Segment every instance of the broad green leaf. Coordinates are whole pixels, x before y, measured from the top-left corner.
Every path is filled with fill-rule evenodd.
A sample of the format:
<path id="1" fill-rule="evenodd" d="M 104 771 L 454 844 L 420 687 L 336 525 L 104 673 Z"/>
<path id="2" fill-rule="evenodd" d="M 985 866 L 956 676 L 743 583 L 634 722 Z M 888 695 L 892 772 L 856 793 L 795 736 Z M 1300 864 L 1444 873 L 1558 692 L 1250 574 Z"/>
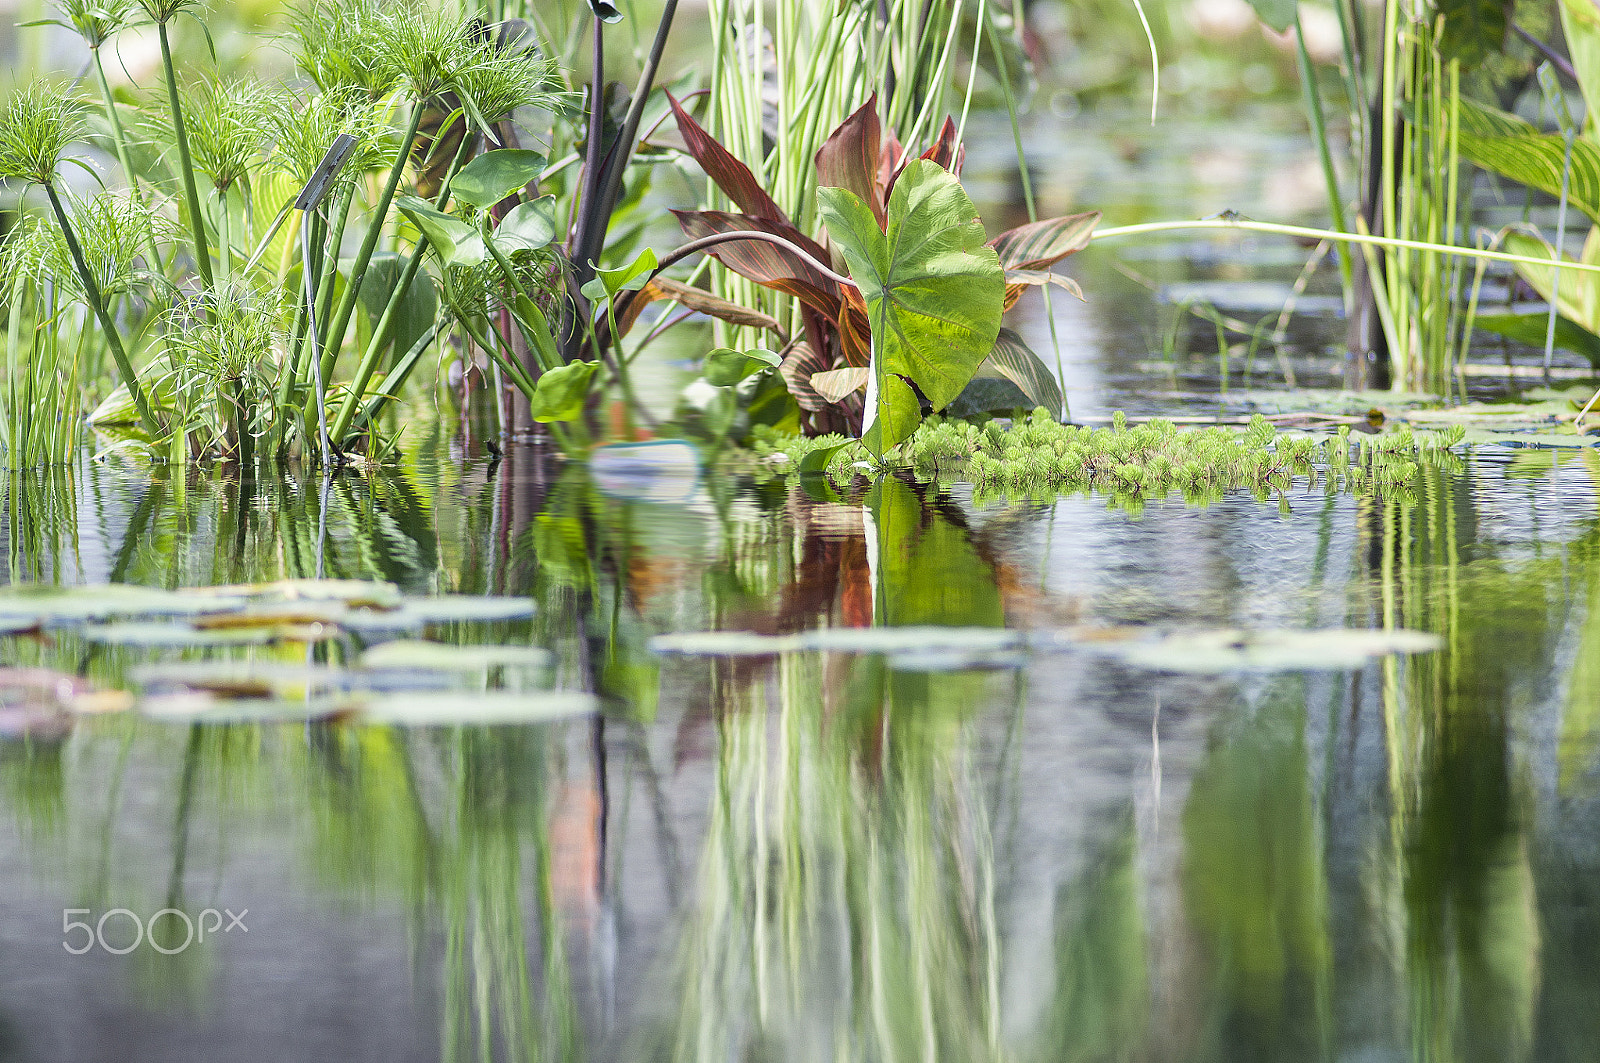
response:
<path id="1" fill-rule="evenodd" d="M 373 256 L 363 277 L 358 294 L 361 309 L 359 338 L 361 346 L 365 348 L 372 329 L 381 318 L 403 271 L 405 260 L 403 256 L 390 252 L 380 252 Z M 438 291 L 424 274 L 414 278 L 397 306 L 390 347 L 402 353 L 410 349 L 433 324 L 438 310 Z"/>
<path id="2" fill-rule="evenodd" d="M 1593 116 L 1600 105 L 1600 10 L 1589 0 L 1559 0 L 1560 18 L 1569 56 L 1583 93 L 1589 115 Z"/>
<path id="3" fill-rule="evenodd" d="M 559 366 L 542 374 L 530 399 L 530 406 L 534 420 L 542 423 L 571 421 L 581 415 L 588 395 L 590 383 L 600 363 L 578 361 Z"/>
<path id="4" fill-rule="evenodd" d="M 775 368 L 780 364 L 780 356 L 773 352 L 762 349 L 740 351 L 727 348 L 717 348 L 709 353 L 705 361 L 704 375 L 707 382 L 718 387 L 726 387 L 738 384 L 756 373 Z"/>
<path id="5" fill-rule="evenodd" d="M 1474 327 L 1497 334 L 1530 346 L 1541 347 L 1545 344 L 1548 324 L 1547 312 L 1524 314 L 1479 314 L 1474 319 Z M 1554 340 L 1557 347 L 1577 353 L 1588 359 L 1592 365 L 1600 366 L 1600 336 L 1564 316 L 1558 316 Z"/>
<path id="6" fill-rule="evenodd" d="M 608 270 L 596 268 L 594 278 L 581 287 L 582 293 L 593 301 L 612 298 L 621 291 L 642 289 L 648 282 L 658 263 L 654 250 L 647 247 L 640 252 L 633 261 L 622 267 Z"/>
<path id="7" fill-rule="evenodd" d="M 494 238 L 497 247 L 507 254 L 521 250 L 541 250 L 549 245 L 555 236 L 555 201 L 553 196 L 547 195 L 519 205 L 509 212 L 496 228 Z"/>
<path id="8" fill-rule="evenodd" d="M 1016 385 L 1034 405 L 1044 407 L 1053 417 L 1060 418 L 1063 408 L 1063 395 L 1057 379 L 1050 370 L 1013 330 L 1002 328 L 985 365 Z"/>
<path id="9" fill-rule="evenodd" d="M 1443 21 L 1440 49 L 1445 59 L 1461 59 L 1464 66 L 1481 63 L 1491 55 L 1502 51 L 1505 42 L 1512 4 L 1510 0 L 1435 0 L 1434 10 Z"/>
<path id="10" fill-rule="evenodd" d="M 918 159 L 908 165 L 895 185 L 887 211 L 887 230 L 880 231 L 870 208 L 846 189 L 818 189 L 818 209 L 835 247 L 841 249 L 868 308 L 873 349 L 863 441 L 878 456 L 908 436 L 921 419 L 917 388 L 937 412 L 956 398 L 993 347 L 999 331 L 1005 292 L 1004 274 L 995 251 L 986 245 L 976 210 L 956 178 L 933 162 Z"/>
<path id="11" fill-rule="evenodd" d="M 1591 332 L 1600 333 L 1600 320 L 1597 320 L 1595 290 L 1600 284 L 1595 275 L 1564 269 L 1561 273 L 1558 305 L 1562 316 Z M 1502 245 L 1508 252 L 1531 258 L 1555 259 L 1554 249 L 1542 239 L 1525 233 L 1511 232 L 1506 235 Z M 1518 273 L 1548 303 L 1557 295 L 1554 267 L 1518 263 L 1515 267 Z M 1572 261 L 1564 256 L 1563 261 Z"/>
<path id="12" fill-rule="evenodd" d="M 503 148 L 481 154 L 462 167 L 450 184 L 450 192 L 453 197 L 480 209 L 488 209 L 524 187 L 545 170 L 546 160 L 543 155 L 530 150 Z"/>
<path id="13" fill-rule="evenodd" d="M 424 234 L 440 256 L 450 265 L 473 266 L 481 264 L 489 256 L 481 237 L 475 228 L 460 219 L 436 210 L 426 201 L 410 196 L 398 196 L 395 201 L 396 205 Z"/>
<path id="14" fill-rule="evenodd" d="M 1465 99 L 1461 100 L 1459 152 L 1473 163 L 1557 198 L 1562 190 L 1563 165 L 1566 159 L 1566 143 L 1562 135 L 1543 133 L 1515 116 Z M 1569 205 L 1600 222 L 1600 148 L 1584 136 L 1573 141 L 1567 189 Z"/>

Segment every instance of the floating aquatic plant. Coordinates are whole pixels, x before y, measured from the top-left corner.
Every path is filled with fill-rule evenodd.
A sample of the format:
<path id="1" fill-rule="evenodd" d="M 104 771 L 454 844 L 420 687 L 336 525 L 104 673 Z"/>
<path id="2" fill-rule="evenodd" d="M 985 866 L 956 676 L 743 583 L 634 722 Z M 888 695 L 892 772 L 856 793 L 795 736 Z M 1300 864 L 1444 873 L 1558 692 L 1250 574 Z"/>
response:
<path id="1" fill-rule="evenodd" d="M 1120 410 L 1107 429 L 1060 424 L 1041 408 L 1008 424 L 994 419 L 983 424 L 931 417 L 907 440 L 892 461 L 930 479 L 970 481 L 977 497 L 1009 495 L 1027 497 L 1083 492 L 1107 495 L 1132 511 L 1176 492 L 1192 503 L 1204 504 L 1232 491 L 1249 491 L 1261 500 L 1288 492 L 1298 478 L 1310 486 L 1321 480 L 1329 491 L 1352 488 L 1402 488 L 1416 477 L 1419 459 L 1444 455 L 1466 435 L 1460 425 L 1441 432 L 1401 431 L 1380 436 L 1352 435 L 1347 425 L 1327 439 L 1279 433 L 1271 421 L 1257 414 L 1243 430 L 1222 426 L 1186 430 L 1160 418 L 1131 427 Z M 837 437 L 802 439 L 760 430 L 753 434 L 756 455 L 783 471 L 803 468 L 807 453 L 824 452 L 842 441 Z M 859 444 L 834 451 L 826 470 L 836 481 L 878 466 Z"/>

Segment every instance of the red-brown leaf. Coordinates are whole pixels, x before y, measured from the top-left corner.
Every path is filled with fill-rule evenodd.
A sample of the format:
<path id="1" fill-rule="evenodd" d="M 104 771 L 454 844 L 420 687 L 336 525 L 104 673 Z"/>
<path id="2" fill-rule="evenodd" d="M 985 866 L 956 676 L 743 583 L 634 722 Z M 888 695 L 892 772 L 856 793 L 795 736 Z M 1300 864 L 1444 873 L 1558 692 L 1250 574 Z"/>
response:
<path id="1" fill-rule="evenodd" d="M 885 205 L 877 179 L 880 154 L 881 127 L 876 108 L 876 94 L 837 127 L 814 156 L 818 187 L 839 187 L 848 189 L 870 207 L 881 229 L 885 224 Z"/>
<path id="2" fill-rule="evenodd" d="M 997 235 L 988 243 L 997 253 L 1003 268 L 1010 270 L 1048 270 L 1053 264 L 1087 246 L 1093 231 L 1101 216 L 1100 212 L 1094 211 L 1073 215 L 1061 216 L 1017 227 Z"/>
<path id="3" fill-rule="evenodd" d="M 734 156 L 691 117 L 668 92 L 668 98 L 681 136 L 689 153 L 716 184 L 744 213 L 758 218 L 788 223 L 787 216 L 765 190 L 750 169 Z"/>
<path id="4" fill-rule="evenodd" d="M 934 162 L 959 178 L 964 162 L 964 147 L 960 142 L 956 125 L 951 118 L 947 117 L 934 144 L 920 157 Z"/>
<path id="5" fill-rule="evenodd" d="M 797 255 L 769 242 L 754 240 L 733 240 L 710 248 L 706 252 L 735 272 L 765 286 L 793 295 L 833 320 L 840 314 L 841 286 Z M 686 235 L 692 240 L 711 235 L 746 230 L 761 231 L 782 237 L 796 244 L 819 261 L 826 262 L 827 256 L 820 246 L 788 223 L 717 211 L 673 211 Z"/>

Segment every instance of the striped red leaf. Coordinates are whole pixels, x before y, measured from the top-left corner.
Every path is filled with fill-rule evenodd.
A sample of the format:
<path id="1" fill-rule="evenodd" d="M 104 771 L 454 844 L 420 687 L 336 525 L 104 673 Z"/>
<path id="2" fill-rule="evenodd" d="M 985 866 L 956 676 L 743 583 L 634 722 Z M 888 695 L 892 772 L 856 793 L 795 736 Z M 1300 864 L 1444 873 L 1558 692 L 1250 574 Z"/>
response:
<path id="1" fill-rule="evenodd" d="M 689 115 L 669 92 L 668 99 L 686 149 L 713 181 L 744 213 L 758 218 L 787 223 L 787 216 L 763 188 L 760 182 L 747 166 L 735 157 Z"/>
<path id="2" fill-rule="evenodd" d="M 835 129 L 814 156 L 818 187 L 843 187 L 869 205 L 881 228 L 885 222 L 884 198 L 878 180 L 878 170 L 881 147 L 881 128 L 874 95 Z"/>
<path id="3" fill-rule="evenodd" d="M 708 248 L 706 252 L 731 270 L 760 284 L 794 296 L 831 319 L 837 319 L 841 309 L 841 286 L 797 255 L 771 243 L 755 240 L 734 240 Z M 715 234 L 753 230 L 780 236 L 796 244 L 819 261 L 828 262 L 827 252 L 787 222 L 717 211 L 672 211 L 686 235 L 692 240 Z"/>
<path id="4" fill-rule="evenodd" d="M 1052 218 L 1016 227 L 1000 234 L 989 241 L 999 257 L 1002 267 L 1008 270 L 1046 270 L 1055 263 L 1086 246 L 1102 214 L 1097 211 Z"/>

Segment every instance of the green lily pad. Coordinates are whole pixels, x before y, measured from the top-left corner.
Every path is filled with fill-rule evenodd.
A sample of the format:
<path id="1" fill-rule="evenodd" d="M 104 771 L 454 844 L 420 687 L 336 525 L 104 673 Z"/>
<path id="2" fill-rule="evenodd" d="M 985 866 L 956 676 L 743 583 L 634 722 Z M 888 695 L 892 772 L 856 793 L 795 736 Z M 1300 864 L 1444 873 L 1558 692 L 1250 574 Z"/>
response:
<path id="1" fill-rule="evenodd" d="M 181 593 L 124 584 L 99 584 L 65 587 L 43 586 L 22 586 L 0 590 L 0 617 L 15 621 L 22 618 L 48 622 L 74 622 L 103 619 L 115 616 L 187 616 L 241 609 L 247 603 L 238 596 L 220 595 L 202 598 Z"/>
<path id="2" fill-rule="evenodd" d="M 402 694 L 371 700 L 362 709 L 358 718 L 363 722 L 411 726 L 529 724 L 570 718 L 596 713 L 600 703 L 594 695 L 576 691 L 552 691 L 529 693 L 490 691 L 453 694 Z"/>
<path id="3" fill-rule="evenodd" d="M 1406 630 L 1366 630 L 1344 629 L 1287 631 L 1250 631 L 1233 629 L 1178 632 L 1143 640 L 1079 643 L 1131 665 L 1156 671 L 1208 674 L 1267 671 L 1319 671 L 1357 668 L 1373 657 L 1430 652 L 1443 648 L 1443 639 L 1431 633 Z"/>
<path id="4" fill-rule="evenodd" d="M 396 608 L 402 604 L 402 596 L 396 584 L 383 581 L 344 579 L 286 579 L 273 582 L 187 589 L 179 593 L 187 597 L 204 598 L 219 596 L 290 600 L 337 601 L 353 608 L 360 607 L 382 609 Z"/>
<path id="5" fill-rule="evenodd" d="M 648 641 L 648 648 L 654 653 L 696 656 L 765 656 L 798 651 L 803 648 L 797 636 L 773 636 L 741 631 L 707 631 L 666 634 L 653 637 Z"/>
<path id="6" fill-rule="evenodd" d="M 346 627 L 360 631 L 397 631 L 416 630 L 429 624 L 453 622 L 489 622 L 527 619 L 534 614 L 534 606 L 530 598 L 460 595 L 443 595 L 432 597 L 406 597 L 397 608 L 383 611 L 353 610 L 346 614 L 340 622 Z"/>
<path id="7" fill-rule="evenodd" d="M 415 640 L 398 640 L 378 644 L 361 655 L 360 663 L 367 668 L 416 669 L 475 671 L 502 666 L 533 668 L 548 666 L 552 656 L 549 650 L 538 647 L 507 645 L 457 645 Z"/>
<path id="8" fill-rule="evenodd" d="M 112 646 L 143 646 L 152 648 L 212 646 L 263 646 L 272 641 L 275 634 L 273 628 L 234 628 L 226 630 L 202 631 L 185 624 L 164 624 L 152 622 L 109 624 L 87 629 L 83 635 L 91 642 L 100 642 Z"/>
<path id="9" fill-rule="evenodd" d="M 803 651 L 859 653 L 914 654 L 918 653 L 979 654 L 1020 648 L 1025 642 L 1021 632 L 999 628 L 908 626 L 904 627 L 828 628 L 778 636 L 736 631 L 686 632 L 656 636 L 649 641 L 649 648 L 655 653 L 703 656 L 762 656 Z"/>

